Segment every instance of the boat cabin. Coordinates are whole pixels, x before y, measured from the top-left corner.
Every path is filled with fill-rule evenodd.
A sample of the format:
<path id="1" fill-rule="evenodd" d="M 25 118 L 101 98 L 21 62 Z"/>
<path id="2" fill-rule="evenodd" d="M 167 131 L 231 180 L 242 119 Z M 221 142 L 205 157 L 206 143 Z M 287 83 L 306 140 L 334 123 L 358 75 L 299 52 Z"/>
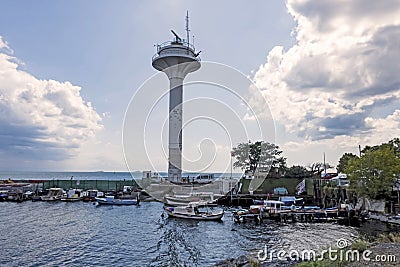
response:
<path id="1" fill-rule="evenodd" d="M 281 201 L 269 200 L 265 200 L 264 203 L 263 207 L 265 212 L 272 213 L 276 213 L 280 211 L 285 204 L 285 203 Z"/>
<path id="2" fill-rule="evenodd" d="M 60 197 L 62 196 L 64 192 L 62 188 L 50 188 L 48 192 L 47 197 Z"/>
<path id="3" fill-rule="evenodd" d="M 83 195 L 83 190 L 81 189 L 69 189 L 67 192 L 67 198 L 81 198 Z"/>

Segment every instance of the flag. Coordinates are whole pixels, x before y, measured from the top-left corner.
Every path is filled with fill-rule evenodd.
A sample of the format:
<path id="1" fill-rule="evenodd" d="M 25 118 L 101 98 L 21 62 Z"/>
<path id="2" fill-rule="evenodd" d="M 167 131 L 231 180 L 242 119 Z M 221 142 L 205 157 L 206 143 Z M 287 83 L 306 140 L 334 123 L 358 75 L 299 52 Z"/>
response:
<path id="1" fill-rule="evenodd" d="M 304 178 L 300 183 L 296 186 L 297 194 L 300 194 L 306 191 L 305 180 Z"/>

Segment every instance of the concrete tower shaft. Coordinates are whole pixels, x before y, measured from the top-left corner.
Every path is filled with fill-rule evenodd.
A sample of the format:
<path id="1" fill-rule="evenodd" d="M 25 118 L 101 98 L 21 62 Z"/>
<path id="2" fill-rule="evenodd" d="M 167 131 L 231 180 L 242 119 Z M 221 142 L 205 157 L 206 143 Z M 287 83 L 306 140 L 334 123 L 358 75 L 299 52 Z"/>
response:
<path id="1" fill-rule="evenodd" d="M 175 36 L 175 40 L 171 42 L 167 42 L 157 46 L 157 53 L 152 60 L 152 66 L 156 69 L 165 73 L 169 79 L 170 83 L 169 112 L 169 153 L 168 176 L 168 180 L 177 182 L 181 181 L 182 171 L 182 120 L 183 84 L 183 80 L 188 73 L 196 71 L 200 68 L 200 59 L 196 53 L 194 47 L 186 41 L 181 39 L 176 33 L 172 31 Z"/>

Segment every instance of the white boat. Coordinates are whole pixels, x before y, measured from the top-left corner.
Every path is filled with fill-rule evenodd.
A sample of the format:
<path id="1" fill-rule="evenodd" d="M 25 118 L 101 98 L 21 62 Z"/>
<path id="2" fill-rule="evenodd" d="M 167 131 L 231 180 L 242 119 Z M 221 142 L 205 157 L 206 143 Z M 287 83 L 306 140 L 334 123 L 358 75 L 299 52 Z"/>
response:
<path id="1" fill-rule="evenodd" d="M 96 197 L 101 198 L 105 197 L 104 196 L 104 193 L 95 189 L 90 189 L 85 192 L 84 192 L 82 200 L 85 202 L 92 201 L 96 201 Z"/>
<path id="2" fill-rule="evenodd" d="M 282 202 L 284 202 L 284 206 L 291 207 L 289 206 L 296 205 L 300 205 L 304 203 L 304 199 L 302 198 L 297 198 L 294 196 L 280 196 L 278 200 Z"/>
<path id="3" fill-rule="evenodd" d="M 17 190 L 12 190 L 8 191 L 7 200 L 10 201 L 22 202 L 24 199 L 23 191 L 19 189 Z"/>
<path id="4" fill-rule="evenodd" d="M 83 194 L 83 190 L 81 189 L 69 189 L 66 194 L 66 196 L 64 196 L 59 200 L 63 201 L 70 202 L 78 201 L 82 200 Z"/>
<path id="5" fill-rule="evenodd" d="M 0 201 L 4 201 L 7 200 L 8 196 L 8 190 L 0 190 Z"/>
<path id="6" fill-rule="evenodd" d="M 271 214 L 275 214 L 279 213 L 282 209 L 282 208 L 285 204 L 285 203 L 281 201 L 269 200 L 265 200 L 263 206 L 263 212 L 267 213 L 271 215 Z"/>
<path id="7" fill-rule="evenodd" d="M 48 194 L 45 196 L 43 196 L 40 198 L 44 201 L 56 201 L 61 199 L 64 193 L 63 189 L 61 188 L 50 188 Z"/>
<path id="8" fill-rule="evenodd" d="M 207 204 L 205 203 L 196 202 L 192 202 L 187 205 L 188 206 L 182 207 L 183 206 L 175 207 L 165 207 L 166 213 L 167 211 L 168 216 L 173 217 L 185 219 L 200 220 L 210 220 L 217 221 L 221 220 L 224 214 L 224 211 L 216 211 L 210 210 Z"/>
<path id="9" fill-rule="evenodd" d="M 166 204 L 170 206 L 186 206 L 191 202 L 205 202 L 209 204 L 215 204 L 218 198 L 222 196 L 223 195 L 217 195 L 217 196 L 212 192 L 191 192 L 190 194 L 180 195 L 165 195 L 164 198 Z"/>
<path id="10" fill-rule="evenodd" d="M 139 204 L 139 200 L 138 198 L 134 199 L 117 199 L 113 196 L 107 196 L 103 198 L 101 197 L 97 197 L 95 198 L 99 206 L 100 205 L 137 205 Z"/>
<path id="11" fill-rule="evenodd" d="M 282 212 L 282 208 L 284 204 L 284 202 L 272 200 L 266 200 L 261 204 L 252 205 L 247 209 L 241 209 L 234 212 L 233 213 L 233 218 L 234 222 L 243 222 L 248 219 L 253 219 L 259 222 L 264 218 L 274 218 L 279 217 L 280 213 Z"/>

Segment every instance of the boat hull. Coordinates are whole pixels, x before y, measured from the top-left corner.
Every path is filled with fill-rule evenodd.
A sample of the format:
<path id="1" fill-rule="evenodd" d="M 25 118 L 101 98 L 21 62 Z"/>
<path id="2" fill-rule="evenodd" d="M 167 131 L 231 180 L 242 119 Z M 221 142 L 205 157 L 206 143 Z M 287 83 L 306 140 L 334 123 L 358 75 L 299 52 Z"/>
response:
<path id="1" fill-rule="evenodd" d="M 63 196 L 63 192 L 64 193 L 62 188 L 51 188 L 50 187 L 49 192 L 46 196 L 41 196 L 42 201 L 56 201 L 60 200 Z"/>
<path id="2" fill-rule="evenodd" d="M 41 199 L 43 201 L 57 201 L 61 199 L 61 197 L 54 197 L 42 196 Z"/>
<path id="3" fill-rule="evenodd" d="M 63 201 L 68 202 L 74 202 L 82 200 L 82 198 L 62 198 L 59 200 Z"/>
<path id="4" fill-rule="evenodd" d="M 169 217 L 173 217 L 183 219 L 198 220 L 213 221 L 217 221 L 221 220 L 224 214 L 225 213 L 221 212 L 213 214 L 186 214 L 172 211 L 168 209 L 166 209 L 166 211 Z"/>
<path id="5" fill-rule="evenodd" d="M 96 198 L 97 203 L 100 205 L 117 205 L 121 206 L 124 205 L 137 205 L 140 203 L 135 199 L 113 199 L 111 200 L 103 198 Z"/>
<path id="6" fill-rule="evenodd" d="M 165 203 L 166 205 L 171 206 L 187 206 L 190 202 L 194 202 L 201 201 L 205 202 L 209 204 L 216 204 L 216 200 L 212 197 L 208 196 L 192 196 L 180 197 L 166 196 L 164 197 Z"/>

